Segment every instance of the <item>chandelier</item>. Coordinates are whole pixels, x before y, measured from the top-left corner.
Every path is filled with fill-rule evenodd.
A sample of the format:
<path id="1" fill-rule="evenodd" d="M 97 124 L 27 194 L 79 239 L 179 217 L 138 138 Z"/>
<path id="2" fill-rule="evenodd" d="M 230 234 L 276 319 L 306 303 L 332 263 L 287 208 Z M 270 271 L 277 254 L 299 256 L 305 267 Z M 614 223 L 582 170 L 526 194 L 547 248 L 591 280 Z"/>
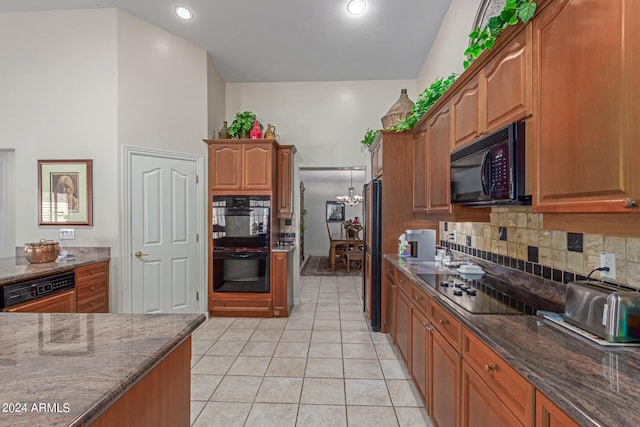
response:
<path id="1" fill-rule="evenodd" d="M 355 194 L 355 189 L 353 186 L 353 170 L 351 170 L 351 184 L 348 189 L 347 195 L 336 196 L 336 198 L 338 201 L 350 206 L 354 206 L 360 203 L 363 199 L 362 195 Z"/>

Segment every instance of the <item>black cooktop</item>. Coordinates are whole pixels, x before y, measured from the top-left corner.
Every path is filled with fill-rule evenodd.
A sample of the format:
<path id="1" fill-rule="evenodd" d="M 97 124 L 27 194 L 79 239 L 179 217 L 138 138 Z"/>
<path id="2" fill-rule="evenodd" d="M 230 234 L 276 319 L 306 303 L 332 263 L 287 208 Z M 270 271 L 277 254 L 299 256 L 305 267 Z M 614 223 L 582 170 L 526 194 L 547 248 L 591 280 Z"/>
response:
<path id="1" fill-rule="evenodd" d="M 543 310 L 557 312 L 562 311 L 562 307 L 556 304 L 524 291 L 520 291 L 508 283 L 497 278 L 488 275 L 474 276 L 451 274 L 417 274 L 421 279 L 457 305 L 474 314 L 535 314 L 537 310 Z"/>

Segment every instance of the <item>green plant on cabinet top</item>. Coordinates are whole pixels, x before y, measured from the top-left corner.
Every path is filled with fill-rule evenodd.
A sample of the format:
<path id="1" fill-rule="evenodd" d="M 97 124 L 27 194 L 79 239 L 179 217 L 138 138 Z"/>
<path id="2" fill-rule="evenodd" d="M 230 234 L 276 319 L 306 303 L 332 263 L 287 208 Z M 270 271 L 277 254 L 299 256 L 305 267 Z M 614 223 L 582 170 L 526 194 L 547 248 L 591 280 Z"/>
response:
<path id="1" fill-rule="evenodd" d="M 458 76 L 454 73 L 445 78 L 441 77 L 437 78 L 418 98 L 415 103 L 412 110 L 412 114 L 401 120 L 393 129 L 397 131 L 410 130 L 427 111 L 446 91 L 455 81 Z"/>
<path id="2" fill-rule="evenodd" d="M 478 28 L 468 35 L 472 41 L 464 53 L 468 58 L 463 63 L 464 69 L 467 69 L 472 62 L 480 56 L 484 51 L 492 48 L 496 39 L 508 25 L 516 25 L 520 20 L 524 23 L 528 22 L 532 17 L 536 9 L 536 3 L 531 0 L 507 0 L 507 1 L 501 13 L 489 19 L 487 25 L 482 29 Z"/>
<path id="3" fill-rule="evenodd" d="M 237 112 L 234 120 L 229 128 L 229 133 L 232 138 L 240 138 L 243 136 L 248 137 L 250 131 L 256 119 L 256 115 L 250 111 L 246 111 L 241 113 Z M 260 128 L 263 128 L 262 124 L 260 124 Z"/>
<path id="4" fill-rule="evenodd" d="M 379 132 L 379 130 L 374 131 L 374 130 L 368 128 L 362 140 L 361 139 L 361 144 L 368 148 L 369 147 L 371 146 L 376 137 Z"/>

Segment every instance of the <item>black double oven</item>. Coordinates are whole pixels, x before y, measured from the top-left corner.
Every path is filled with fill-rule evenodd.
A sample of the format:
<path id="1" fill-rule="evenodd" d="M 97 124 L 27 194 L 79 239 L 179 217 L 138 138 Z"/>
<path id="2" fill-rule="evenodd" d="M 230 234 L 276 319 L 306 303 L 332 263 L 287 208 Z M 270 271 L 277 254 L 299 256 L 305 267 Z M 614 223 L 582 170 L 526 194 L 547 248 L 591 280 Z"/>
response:
<path id="1" fill-rule="evenodd" d="M 212 218 L 213 224 L 213 291 L 218 292 L 264 293 L 270 292 L 270 270 L 269 266 L 270 250 L 270 196 L 258 195 L 253 196 L 237 195 L 226 195 L 224 196 L 213 196 Z"/>

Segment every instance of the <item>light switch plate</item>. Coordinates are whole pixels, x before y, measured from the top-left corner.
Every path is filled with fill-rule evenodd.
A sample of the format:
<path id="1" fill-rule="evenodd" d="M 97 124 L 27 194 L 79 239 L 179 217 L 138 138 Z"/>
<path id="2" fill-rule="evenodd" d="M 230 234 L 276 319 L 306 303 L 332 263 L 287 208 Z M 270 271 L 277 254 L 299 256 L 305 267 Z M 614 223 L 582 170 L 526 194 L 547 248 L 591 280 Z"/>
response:
<path id="1" fill-rule="evenodd" d="M 75 239 L 75 229 L 71 228 L 61 228 L 59 232 L 59 239 L 62 240 L 71 240 Z"/>

